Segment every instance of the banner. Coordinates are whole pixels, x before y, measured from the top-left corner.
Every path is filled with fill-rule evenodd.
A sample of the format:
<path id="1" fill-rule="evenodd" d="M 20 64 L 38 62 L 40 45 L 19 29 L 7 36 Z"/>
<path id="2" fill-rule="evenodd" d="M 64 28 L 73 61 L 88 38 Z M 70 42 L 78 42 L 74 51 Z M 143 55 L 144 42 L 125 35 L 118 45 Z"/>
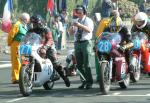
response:
<path id="1" fill-rule="evenodd" d="M 7 0 L 5 5 L 4 8 L 2 20 L 2 29 L 3 31 L 8 33 L 10 30 L 12 25 L 11 18 L 11 12 L 13 9 L 13 1 L 11 0 Z"/>

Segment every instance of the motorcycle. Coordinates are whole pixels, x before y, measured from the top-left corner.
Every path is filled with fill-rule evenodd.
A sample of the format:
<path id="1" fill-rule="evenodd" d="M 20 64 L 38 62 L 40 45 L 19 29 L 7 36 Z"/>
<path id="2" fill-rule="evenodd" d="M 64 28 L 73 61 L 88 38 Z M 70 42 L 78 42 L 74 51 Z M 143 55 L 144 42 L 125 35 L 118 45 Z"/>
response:
<path id="1" fill-rule="evenodd" d="M 41 38 L 38 34 L 34 33 L 30 33 L 26 35 L 22 43 L 21 43 L 19 51 L 20 55 L 21 67 L 19 75 L 19 85 L 20 91 L 23 95 L 24 96 L 29 96 L 32 92 L 32 88 L 35 87 L 39 87 L 43 86 L 45 90 L 51 90 L 53 87 L 54 86 L 54 82 L 53 78 L 56 72 L 55 71 L 53 67 L 52 63 L 49 59 L 41 57 L 40 54 L 40 47 L 42 46 L 41 43 Z"/>
<path id="2" fill-rule="evenodd" d="M 120 87 L 124 89 L 128 87 L 129 85 L 130 80 L 130 76 L 128 72 L 128 67 L 125 58 L 124 54 L 118 51 L 119 44 L 121 41 L 121 36 L 117 33 L 103 32 L 101 37 L 99 39 L 97 43 L 96 51 L 96 55 L 98 56 L 100 66 L 99 71 L 100 71 L 99 82 L 101 92 L 105 95 L 110 91 L 110 88 L 111 82 L 118 82 Z"/>
<path id="3" fill-rule="evenodd" d="M 77 65 L 75 56 L 74 52 L 74 48 L 73 50 L 69 50 L 67 55 L 66 60 L 65 69 L 67 76 L 76 76 L 77 75 L 77 71 L 76 73 L 77 69 L 76 65 Z"/>
<path id="4" fill-rule="evenodd" d="M 132 37 L 133 47 L 131 49 L 129 68 L 130 70 L 130 79 L 134 82 L 135 82 L 139 81 L 141 73 L 141 63 L 142 65 L 141 61 L 142 63 L 141 59 L 142 57 L 143 47 L 144 49 L 146 44 L 148 40 L 148 39 L 144 33 L 140 32 L 134 32 L 133 34 L 132 32 Z"/>

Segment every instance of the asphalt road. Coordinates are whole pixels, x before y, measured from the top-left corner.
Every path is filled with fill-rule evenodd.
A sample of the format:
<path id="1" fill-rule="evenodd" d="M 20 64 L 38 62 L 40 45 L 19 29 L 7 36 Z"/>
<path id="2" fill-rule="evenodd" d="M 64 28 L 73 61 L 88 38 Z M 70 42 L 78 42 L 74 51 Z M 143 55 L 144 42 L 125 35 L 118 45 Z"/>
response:
<path id="1" fill-rule="evenodd" d="M 11 84 L 10 78 L 11 72 L 11 68 L 9 67 L 2 67 L 4 68 L 0 68 L 0 103 L 150 103 L 150 79 L 147 75 L 143 74 L 142 73 L 141 80 L 137 83 L 131 83 L 128 89 L 124 90 L 120 89 L 120 88 L 117 83 L 113 83 L 111 87 L 111 91 L 110 91 L 109 95 L 102 95 L 99 89 L 99 87 L 98 83 L 94 82 L 93 87 L 92 89 L 88 90 L 79 90 L 76 88 L 80 85 L 79 76 L 69 77 L 71 82 L 71 86 L 69 88 L 65 86 L 62 80 L 56 81 L 55 85 L 54 85 L 53 89 L 48 91 L 43 89 L 43 87 L 35 88 L 33 88 L 33 92 L 32 92 L 31 96 L 27 97 L 23 97 L 20 93 L 19 89 L 18 84 Z M 1 55 L 0 58 L 3 58 L 8 64 L 9 59 L 9 55 Z M 95 80 L 95 70 L 96 69 L 92 68 L 92 72 L 94 80 Z M 65 59 L 65 56 L 60 56 L 62 60 Z M 5 63 L 0 62 L 0 65 L 2 65 Z M 0 59 L 1 62 L 3 60 L 1 59 Z"/>

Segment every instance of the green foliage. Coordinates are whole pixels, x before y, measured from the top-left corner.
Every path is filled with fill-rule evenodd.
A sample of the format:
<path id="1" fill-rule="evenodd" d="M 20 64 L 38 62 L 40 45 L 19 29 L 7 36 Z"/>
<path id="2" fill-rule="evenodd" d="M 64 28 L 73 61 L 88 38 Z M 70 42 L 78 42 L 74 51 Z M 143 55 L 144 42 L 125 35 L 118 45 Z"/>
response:
<path id="1" fill-rule="evenodd" d="M 122 18 L 129 18 L 135 14 L 138 10 L 138 5 L 133 2 L 126 0 L 120 0 L 118 3 L 119 8 L 120 8 L 123 10 L 119 13 L 121 13 Z"/>

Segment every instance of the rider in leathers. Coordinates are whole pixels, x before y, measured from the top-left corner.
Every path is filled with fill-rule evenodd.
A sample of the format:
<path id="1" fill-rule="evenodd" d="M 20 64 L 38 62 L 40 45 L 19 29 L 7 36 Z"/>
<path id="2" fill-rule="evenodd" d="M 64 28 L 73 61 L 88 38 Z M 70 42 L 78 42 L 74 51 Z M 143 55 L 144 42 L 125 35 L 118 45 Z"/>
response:
<path id="1" fill-rule="evenodd" d="M 43 53 L 45 52 L 46 53 L 46 57 L 50 59 L 51 60 L 54 67 L 56 71 L 57 71 L 64 81 L 67 87 L 70 87 L 70 82 L 67 76 L 65 75 L 63 67 L 61 66 L 56 57 L 57 56 L 56 53 L 57 53 L 55 47 L 51 32 L 49 28 L 45 25 L 44 21 L 40 15 L 35 15 L 31 17 L 31 23 L 33 24 L 32 27 L 33 25 L 32 29 L 29 30 L 29 32 L 33 32 L 38 34 L 42 37 L 42 41 L 43 47 L 42 45 L 41 52 Z"/>
<path id="2" fill-rule="evenodd" d="M 119 46 L 118 50 L 125 53 L 125 56 L 127 64 L 129 64 L 129 53 L 130 55 L 129 48 L 130 48 L 134 45 L 133 44 L 131 41 L 131 36 L 127 28 L 123 23 L 123 22 L 120 17 L 119 14 L 119 12 L 118 11 L 114 11 L 113 13 L 112 11 L 112 15 L 111 22 L 110 22 L 108 27 L 104 29 L 104 32 L 117 32 L 121 35 L 121 39 L 120 48 Z"/>
<path id="3" fill-rule="evenodd" d="M 148 38 L 148 41 L 150 42 L 150 20 L 147 15 L 147 14 L 143 12 L 140 12 L 136 14 L 134 18 L 134 22 L 132 23 L 134 23 L 131 29 L 131 32 L 142 32 L 146 34 Z M 149 66 L 148 68 L 149 63 L 148 60 L 149 62 L 149 58 L 147 57 L 150 57 L 146 54 L 149 54 L 149 49 L 147 49 L 150 48 L 150 44 L 149 42 L 147 45 L 148 48 L 145 48 L 142 50 L 142 60 L 144 65 L 144 69 L 147 70 L 149 70 Z M 146 63 L 147 61 L 148 63 Z"/>

